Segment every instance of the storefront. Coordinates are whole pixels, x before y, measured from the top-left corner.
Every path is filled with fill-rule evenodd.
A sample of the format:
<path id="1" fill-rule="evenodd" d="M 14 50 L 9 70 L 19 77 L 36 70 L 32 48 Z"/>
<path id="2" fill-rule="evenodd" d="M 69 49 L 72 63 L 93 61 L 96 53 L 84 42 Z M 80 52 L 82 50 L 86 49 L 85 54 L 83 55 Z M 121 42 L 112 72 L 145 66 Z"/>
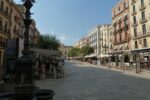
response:
<path id="1" fill-rule="evenodd" d="M 143 48 L 141 49 L 136 49 L 131 51 L 133 58 L 132 56 L 132 60 L 131 64 L 134 65 L 135 65 L 136 69 L 137 74 L 138 73 L 141 72 L 142 69 L 149 69 L 150 57 L 149 58 L 150 54 L 150 48 Z"/>

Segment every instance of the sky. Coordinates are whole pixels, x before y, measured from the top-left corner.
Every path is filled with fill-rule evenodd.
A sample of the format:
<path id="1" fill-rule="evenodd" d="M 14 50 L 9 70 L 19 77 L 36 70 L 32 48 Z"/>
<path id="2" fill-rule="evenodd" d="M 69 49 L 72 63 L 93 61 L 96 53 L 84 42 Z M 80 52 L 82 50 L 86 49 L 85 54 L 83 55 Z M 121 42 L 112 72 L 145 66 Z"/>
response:
<path id="1" fill-rule="evenodd" d="M 88 31 L 95 26 L 99 24 L 101 25 L 103 24 L 107 24 L 111 23 L 111 14 L 112 7 L 120 0 L 36 0 L 36 2 L 32 8 L 32 13 L 35 13 L 32 16 L 35 20 L 38 28 L 41 34 L 51 34 L 57 37 L 63 44 L 68 45 L 70 46 L 75 44 L 75 42 L 76 42 L 84 36 L 85 36 Z M 17 3 L 21 3 L 20 0 L 13 0 Z"/>

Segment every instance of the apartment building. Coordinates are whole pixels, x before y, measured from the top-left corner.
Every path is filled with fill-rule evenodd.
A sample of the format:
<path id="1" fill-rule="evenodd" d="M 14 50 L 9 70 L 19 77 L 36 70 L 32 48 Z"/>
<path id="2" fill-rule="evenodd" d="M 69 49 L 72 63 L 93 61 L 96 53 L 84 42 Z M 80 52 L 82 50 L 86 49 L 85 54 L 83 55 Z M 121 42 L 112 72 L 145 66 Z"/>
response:
<path id="1" fill-rule="evenodd" d="M 122 1 L 118 2 L 119 3 L 115 5 L 112 10 L 112 23 L 113 27 L 114 41 L 113 40 L 114 44 L 114 51 L 119 51 L 117 52 L 128 50 L 130 50 L 131 46 L 131 44 L 130 37 L 131 39 L 130 32 L 130 22 L 129 18 L 130 20 L 129 9 L 129 1 L 127 0 L 120 0 Z"/>
<path id="2" fill-rule="evenodd" d="M 100 52 L 98 51 L 100 51 L 99 48 L 100 45 L 99 44 L 100 41 L 99 40 L 100 31 L 99 31 L 101 26 L 99 25 L 96 26 L 89 31 L 88 30 L 87 34 L 86 38 L 87 36 L 88 45 L 89 45 L 94 48 L 94 52 L 97 56 Z"/>
<path id="3" fill-rule="evenodd" d="M 130 19 L 131 23 L 130 28 L 131 26 L 132 43 L 132 50 L 140 49 L 149 48 L 150 48 L 150 0 L 129 0 L 130 8 Z"/>
<path id="4" fill-rule="evenodd" d="M 30 26 L 29 34 L 29 38 L 32 49 L 33 47 L 37 47 L 38 43 L 38 41 L 40 34 L 39 30 L 37 29 L 35 20 L 33 20 Z"/>
<path id="5" fill-rule="evenodd" d="M 109 29 L 108 29 L 110 25 L 109 25 L 105 24 L 107 25 L 102 25 L 99 30 L 99 33 L 100 31 L 98 42 L 99 40 L 98 46 L 99 44 L 99 55 L 102 57 L 106 56 L 107 54 L 108 56 L 109 50 L 109 39 L 108 41 L 109 35 Z"/>
<path id="6" fill-rule="evenodd" d="M 11 19 L 10 21 L 11 17 L 11 4 L 10 0 L 0 0 L 0 78 L 3 71 L 4 62 L 5 56 L 6 42 L 6 41 L 10 36 L 10 29 Z"/>
<path id="7" fill-rule="evenodd" d="M 113 27 L 114 26 L 110 25 L 108 27 L 108 39 L 107 37 L 108 43 L 108 53 L 110 54 L 114 52 L 113 50 L 114 46 L 113 42 L 114 38 L 113 33 Z"/>

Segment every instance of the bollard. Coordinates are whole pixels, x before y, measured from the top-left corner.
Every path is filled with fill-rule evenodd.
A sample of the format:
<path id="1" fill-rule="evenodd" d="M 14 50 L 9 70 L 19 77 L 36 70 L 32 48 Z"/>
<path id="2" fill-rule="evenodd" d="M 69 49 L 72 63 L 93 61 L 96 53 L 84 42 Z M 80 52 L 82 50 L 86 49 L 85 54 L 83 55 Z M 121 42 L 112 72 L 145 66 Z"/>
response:
<path id="1" fill-rule="evenodd" d="M 56 93 L 52 90 L 38 90 L 35 95 L 36 95 L 37 99 L 38 100 L 53 100 L 53 98 L 55 94 Z"/>

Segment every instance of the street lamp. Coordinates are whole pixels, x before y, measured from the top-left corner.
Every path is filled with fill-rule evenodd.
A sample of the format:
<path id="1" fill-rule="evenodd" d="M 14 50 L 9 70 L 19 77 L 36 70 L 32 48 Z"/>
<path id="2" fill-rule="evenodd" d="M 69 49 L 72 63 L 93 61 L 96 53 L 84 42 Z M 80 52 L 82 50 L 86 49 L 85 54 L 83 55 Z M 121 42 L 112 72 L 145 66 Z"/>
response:
<path id="1" fill-rule="evenodd" d="M 30 10 L 32 7 L 35 0 L 21 0 L 25 3 L 23 4 L 26 9 L 24 23 L 25 27 L 24 40 L 24 48 L 22 52 L 23 54 L 23 56 L 18 59 L 16 64 L 15 71 L 16 76 L 15 79 L 16 84 L 15 87 L 15 93 L 7 93 L 0 95 L 0 100 L 52 100 L 55 93 L 51 90 L 36 90 L 34 82 L 33 78 L 34 79 L 33 75 L 35 60 L 32 55 L 29 46 L 29 31 L 30 27 L 29 27 L 32 22 L 31 18 L 31 14 Z"/>

